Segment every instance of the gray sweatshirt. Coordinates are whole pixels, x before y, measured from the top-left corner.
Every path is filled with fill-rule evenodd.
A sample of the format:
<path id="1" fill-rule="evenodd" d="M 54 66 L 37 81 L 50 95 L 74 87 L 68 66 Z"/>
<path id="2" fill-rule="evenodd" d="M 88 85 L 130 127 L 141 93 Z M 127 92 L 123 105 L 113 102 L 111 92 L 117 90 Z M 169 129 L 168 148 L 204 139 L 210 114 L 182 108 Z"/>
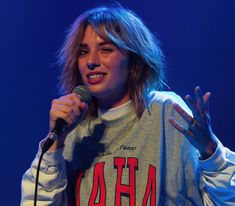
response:
<path id="1" fill-rule="evenodd" d="M 170 92 L 156 92 L 152 103 L 149 108 L 145 110 L 139 120 L 136 115 L 131 101 L 113 109 L 106 111 L 99 110 L 99 118 L 88 118 L 74 129 L 66 138 L 65 147 L 58 151 L 46 153 L 42 162 L 38 195 L 38 205 L 74 205 L 81 206 L 92 205 L 109 206 L 113 205 L 117 206 L 162 205 L 170 206 L 177 205 L 235 205 L 235 183 L 230 181 L 235 178 L 235 154 L 224 148 L 220 142 L 214 155 L 207 160 L 199 161 L 197 152 L 184 136 L 171 126 L 168 121 L 171 116 L 181 124 L 187 126 L 184 121 L 172 107 L 172 103 L 177 103 L 190 114 L 192 114 L 180 97 Z M 40 149 L 29 170 L 25 174 L 22 181 L 22 205 L 32 205 L 35 171 Z"/>

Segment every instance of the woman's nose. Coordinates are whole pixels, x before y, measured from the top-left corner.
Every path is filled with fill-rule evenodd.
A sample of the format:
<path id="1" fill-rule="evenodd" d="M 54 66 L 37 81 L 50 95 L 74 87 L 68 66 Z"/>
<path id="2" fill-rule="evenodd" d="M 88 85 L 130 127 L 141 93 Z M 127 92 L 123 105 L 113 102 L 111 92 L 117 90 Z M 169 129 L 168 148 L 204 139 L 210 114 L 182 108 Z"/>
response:
<path id="1" fill-rule="evenodd" d="M 97 67 L 101 66 L 100 65 L 100 63 L 98 55 L 95 53 L 90 53 L 89 58 L 87 64 L 88 69 L 93 70 Z"/>
<path id="2" fill-rule="evenodd" d="M 89 63 L 89 61 L 87 65 L 88 69 L 93 70 L 97 67 L 99 67 L 101 65 L 97 63 Z"/>

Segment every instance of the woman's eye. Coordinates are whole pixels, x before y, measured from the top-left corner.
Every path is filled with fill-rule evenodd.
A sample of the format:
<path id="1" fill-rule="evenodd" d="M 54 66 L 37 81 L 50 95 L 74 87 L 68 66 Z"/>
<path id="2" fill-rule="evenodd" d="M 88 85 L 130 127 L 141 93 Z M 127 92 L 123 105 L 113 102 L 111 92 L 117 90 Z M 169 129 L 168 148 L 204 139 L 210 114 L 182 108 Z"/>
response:
<path id="1" fill-rule="evenodd" d="M 102 51 L 106 53 L 110 53 L 114 51 L 112 50 L 114 49 L 105 47 L 101 49 L 103 50 Z"/>
<path id="2" fill-rule="evenodd" d="M 86 49 L 80 49 L 79 54 L 79 56 L 82 56 L 88 53 L 88 50 Z"/>

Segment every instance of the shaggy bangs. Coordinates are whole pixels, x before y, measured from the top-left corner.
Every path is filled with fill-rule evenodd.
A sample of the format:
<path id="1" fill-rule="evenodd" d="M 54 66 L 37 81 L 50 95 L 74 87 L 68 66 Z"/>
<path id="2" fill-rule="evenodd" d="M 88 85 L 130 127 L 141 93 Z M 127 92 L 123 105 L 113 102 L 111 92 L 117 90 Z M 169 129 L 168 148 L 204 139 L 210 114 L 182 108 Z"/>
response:
<path id="1" fill-rule="evenodd" d="M 124 23 L 125 22 L 125 18 L 128 18 L 126 14 L 126 13 L 121 14 L 121 9 L 119 8 L 114 8 L 111 10 L 107 8 L 99 8 L 95 9 L 97 13 L 93 13 L 88 19 L 87 21 L 87 25 L 91 25 L 99 36 L 108 42 L 112 43 L 116 46 L 123 49 L 130 51 L 135 52 L 135 51 L 131 49 L 130 45 L 128 45 L 127 37 L 125 36 L 128 32 L 129 33 Z"/>

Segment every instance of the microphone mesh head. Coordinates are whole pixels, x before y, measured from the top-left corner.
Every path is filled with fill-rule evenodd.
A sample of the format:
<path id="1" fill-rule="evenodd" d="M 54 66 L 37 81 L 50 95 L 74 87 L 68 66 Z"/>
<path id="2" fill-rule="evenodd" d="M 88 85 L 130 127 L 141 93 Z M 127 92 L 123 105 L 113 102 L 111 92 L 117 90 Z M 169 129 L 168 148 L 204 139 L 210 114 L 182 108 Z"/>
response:
<path id="1" fill-rule="evenodd" d="M 88 89 L 89 88 L 83 85 L 78 85 L 80 86 L 76 86 L 73 90 L 73 93 L 75 93 L 81 96 L 81 101 L 82 101 L 89 105 L 90 101 L 91 103 L 92 97 L 90 90 Z"/>

